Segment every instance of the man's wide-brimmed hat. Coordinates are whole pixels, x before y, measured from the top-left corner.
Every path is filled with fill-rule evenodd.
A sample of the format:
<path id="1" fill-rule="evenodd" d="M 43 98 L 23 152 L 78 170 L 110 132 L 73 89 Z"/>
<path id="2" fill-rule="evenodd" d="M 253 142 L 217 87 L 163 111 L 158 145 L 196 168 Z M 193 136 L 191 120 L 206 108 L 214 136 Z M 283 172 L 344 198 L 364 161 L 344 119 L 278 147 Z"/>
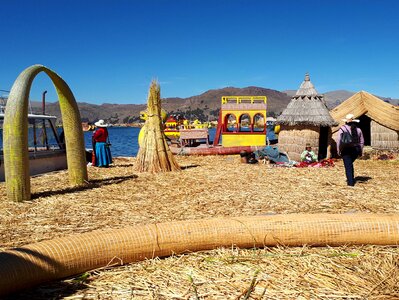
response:
<path id="1" fill-rule="evenodd" d="M 360 120 L 354 118 L 356 117 L 352 114 L 347 114 L 345 118 L 343 119 L 341 119 L 347 123 L 354 122 L 360 122 Z"/>
<path id="2" fill-rule="evenodd" d="M 104 120 L 100 119 L 102 120 L 100 120 L 97 122 L 95 122 L 95 126 L 100 127 L 108 127 L 109 125 L 110 124 L 106 124 Z"/>

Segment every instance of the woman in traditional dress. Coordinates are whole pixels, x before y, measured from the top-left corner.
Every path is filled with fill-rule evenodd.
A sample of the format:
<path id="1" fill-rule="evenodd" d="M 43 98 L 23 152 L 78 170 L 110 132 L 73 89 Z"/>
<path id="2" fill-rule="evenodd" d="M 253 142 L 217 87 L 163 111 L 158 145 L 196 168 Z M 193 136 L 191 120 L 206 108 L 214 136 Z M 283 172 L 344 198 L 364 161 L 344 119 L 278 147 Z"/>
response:
<path id="1" fill-rule="evenodd" d="M 97 128 L 93 135 L 93 142 L 94 160 L 93 165 L 100 167 L 108 167 L 112 162 L 112 158 L 111 153 L 107 127 L 110 126 L 103 121 L 105 120 L 100 120 L 94 124 Z"/>

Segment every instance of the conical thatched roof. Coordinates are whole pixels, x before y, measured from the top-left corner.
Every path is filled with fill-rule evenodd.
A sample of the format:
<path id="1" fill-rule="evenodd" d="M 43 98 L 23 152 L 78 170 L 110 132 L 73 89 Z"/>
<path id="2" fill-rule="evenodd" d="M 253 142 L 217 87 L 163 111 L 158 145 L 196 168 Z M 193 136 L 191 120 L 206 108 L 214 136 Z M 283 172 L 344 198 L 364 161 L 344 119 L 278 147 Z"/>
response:
<path id="1" fill-rule="evenodd" d="M 308 73 L 306 73 L 305 76 L 305 78 L 300 87 L 297 91 L 296 94 L 296 96 L 317 96 L 318 94 L 314 86 L 310 80 L 310 77 Z"/>
<path id="2" fill-rule="evenodd" d="M 377 122 L 384 126 L 394 130 L 399 131 L 399 107 L 385 102 L 380 99 L 369 93 L 364 91 L 360 91 L 349 98 L 333 109 L 331 111 L 331 116 L 341 125 L 345 122 L 342 120 L 348 113 L 354 114 L 355 118 L 357 118 L 365 114 Z M 337 131 L 340 128 L 338 127 L 333 128 L 333 132 Z"/>
<path id="3" fill-rule="evenodd" d="M 304 80 L 289 104 L 287 107 L 277 119 L 277 123 L 291 126 L 298 125 L 327 126 L 333 126 L 338 124 L 330 115 L 322 95 L 319 96 L 313 84 L 311 83 L 309 74 L 306 74 Z"/>

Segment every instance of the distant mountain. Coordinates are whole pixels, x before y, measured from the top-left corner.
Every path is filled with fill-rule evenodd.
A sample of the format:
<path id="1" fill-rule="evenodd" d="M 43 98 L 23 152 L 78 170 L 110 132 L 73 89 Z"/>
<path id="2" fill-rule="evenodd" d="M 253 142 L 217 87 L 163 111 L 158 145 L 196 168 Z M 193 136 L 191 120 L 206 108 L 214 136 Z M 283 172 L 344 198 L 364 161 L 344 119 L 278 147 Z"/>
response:
<path id="1" fill-rule="evenodd" d="M 107 104 L 107 103 L 99 105 L 82 102 L 78 102 L 78 105 L 82 121 L 83 122 L 94 122 L 100 119 L 103 119 L 112 124 L 131 123 L 139 121 L 139 112 L 147 108 L 145 104 Z M 46 103 L 46 114 L 53 115 L 57 116 L 60 121 L 61 117 L 59 102 L 53 103 Z M 39 113 L 41 112 L 41 102 L 32 102 L 32 108 L 34 112 Z"/>
<path id="2" fill-rule="evenodd" d="M 197 118 L 203 121 L 212 120 L 217 120 L 222 96 L 241 95 L 267 96 L 268 102 L 268 115 L 280 114 L 290 101 L 290 97 L 283 93 L 275 90 L 251 86 L 253 87 L 239 88 L 229 87 L 207 91 L 202 94 L 186 98 L 166 98 L 162 99 L 162 107 L 169 113 L 181 113 L 192 120 Z M 139 112 L 147 108 L 145 104 L 104 104 L 98 105 L 81 102 L 77 102 L 83 122 L 93 122 L 99 119 L 103 119 L 113 124 L 139 122 Z M 58 102 L 56 103 L 46 103 L 46 113 L 60 117 L 60 110 Z M 41 102 L 32 102 L 32 107 L 35 112 L 41 112 Z"/>
<path id="3" fill-rule="evenodd" d="M 348 91 L 344 90 L 335 90 L 337 91 L 332 91 L 324 93 L 324 98 L 326 102 L 327 107 L 330 109 L 334 108 L 335 107 L 341 103 L 355 94 L 355 92 Z"/>
<path id="4" fill-rule="evenodd" d="M 355 92 L 344 90 L 334 90 L 336 91 L 332 91 L 324 93 L 324 98 L 326 102 L 327 108 L 331 109 L 335 107 L 355 94 Z M 399 99 L 395 99 L 383 97 L 376 95 L 378 98 L 394 105 L 399 105 Z M 296 94 L 296 90 L 285 90 L 284 93 L 291 97 Z"/>
<path id="5" fill-rule="evenodd" d="M 187 117 L 195 118 L 195 116 L 190 116 L 190 112 L 200 109 L 204 110 L 204 118 L 217 119 L 221 103 L 221 97 L 234 95 L 239 96 L 246 96 L 250 95 L 255 96 L 267 96 L 268 110 L 267 109 L 268 115 L 280 114 L 290 101 L 290 97 L 285 94 L 275 90 L 251 86 L 252 87 L 240 88 L 228 87 L 220 89 L 209 90 L 202 94 L 183 99 L 179 98 L 167 98 L 163 100 L 163 107 L 168 111 L 181 112 L 185 112 L 189 114 Z"/>
<path id="6" fill-rule="evenodd" d="M 295 95 L 297 90 L 283 90 L 285 91 L 281 91 L 291 97 Z"/>
<path id="7" fill-rule="evenodd" d="M 393 99 L 389 97 L 382 97 L 376 96 L 379 98 L 383 100 L 388 103 L 390 103 L 394 105 L 399 106 L 399 99 Z"/>
<path id="8" fill-rule="evenodd" d="M 356 93 L 344 90 L 335 90 L 337 91 L 333 91 L 325 93 L 324 94 L 324 98 L 326 102 L 327 108 L 331 109 L 335 107 Z M 296 90 L 285 90 L 284 93 L 291 97 L 295 95 L 296 94 Z"/>
<path id="9" fill-rule="evenodd" d="M 203 121 L 212 120 L 217 120 L 221 103 L 221 96 L 242 95 L 262 95 L 267 96 L 268 102 L 268 106 L 267 115 L 272 116 L 281 113 L 290 101 L 296 90 L 288 90 L 281 92 L 275 90 L 259 87 L 252 86 L 243 88 L 228 87 L 220 89 L 209 90 L 199 95 L 186 98 L 181 98 L 175 97 L 162 99 L 162 107 L 169 113 L 180 113 L 191 119 L 199 119 Z M 99 105 L 82 102 L 77 102 L 83 122 L 93 122 L 99 119 L 103 119 L 113 124 L 132 123 L 139 122 L 139 113 L 146 108 L 146 104 L 111 104 L 107 103 Z M 328 92 L 324 94 L 327 106 L 330 110 L 354 94 L 353 92 L 342 90 Z M 46 103 L 46 114 L 55 115 L 60 118 L 60 109 L 58 103 Z M 31 102 L 33 111 L 39 113 L 41 110 L 41 102 Z M 399 100 L 382 97 L 378 98 L 395 105 L 399 105 Z"/>

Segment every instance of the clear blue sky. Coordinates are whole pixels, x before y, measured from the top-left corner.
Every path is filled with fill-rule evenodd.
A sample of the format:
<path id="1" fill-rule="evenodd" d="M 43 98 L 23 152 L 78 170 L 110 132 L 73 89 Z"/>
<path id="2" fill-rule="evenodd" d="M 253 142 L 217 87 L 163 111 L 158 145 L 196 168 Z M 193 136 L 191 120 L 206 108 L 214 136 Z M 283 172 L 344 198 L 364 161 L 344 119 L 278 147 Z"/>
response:
<path id="1" fill-rule="evenodd" d="M 364 90 L 386 97 L 399 98 L 399 1 L 392 0 L 296 1 L 183 0 L 179 1 L 154 0 L 150 1 L 118 0 L 114 1 L 64 0 L 0 0 L 0 89 L 9 90 L 18 74 L 25 68 L 34 64 L 42 64 L 56 71 L 70 86 L 77 100 L 92 103 L 145 103 L 150 79 L 157 78 L 161 84 L 162 97 L 186 97 L 199 94 L 207 90 L 229 86 L 239 87 L 258 86 L 280 90 L 297 89 L 306 71 L 310 73 L 312 81 L 320 93 L 340 89 L 355 91 Z M 31 99 L 39 100 L 44 89 L 48 90 L 48 100 L 57 100 L 54 89 L 45 75 L 39 75 L 32 86 Z"/>

